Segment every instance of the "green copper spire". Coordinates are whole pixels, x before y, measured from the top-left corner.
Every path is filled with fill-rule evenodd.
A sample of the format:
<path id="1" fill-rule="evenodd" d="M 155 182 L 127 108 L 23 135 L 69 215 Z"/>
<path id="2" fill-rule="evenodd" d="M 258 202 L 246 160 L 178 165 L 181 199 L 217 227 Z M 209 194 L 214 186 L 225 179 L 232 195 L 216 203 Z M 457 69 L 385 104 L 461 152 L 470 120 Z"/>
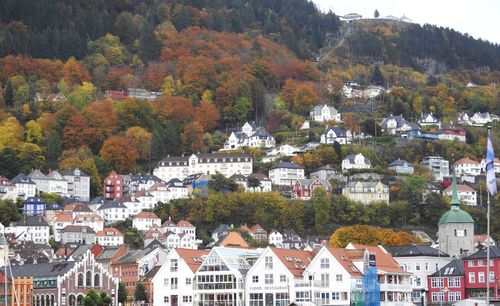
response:
<path id="1" fill-rule="evenodd" d="M 452 209 L 459 209 L 460 202 L 458 194 L 457 187 L 455 171 L 453 172 L 452 189 L 452 193 L 451 202 Z"/>

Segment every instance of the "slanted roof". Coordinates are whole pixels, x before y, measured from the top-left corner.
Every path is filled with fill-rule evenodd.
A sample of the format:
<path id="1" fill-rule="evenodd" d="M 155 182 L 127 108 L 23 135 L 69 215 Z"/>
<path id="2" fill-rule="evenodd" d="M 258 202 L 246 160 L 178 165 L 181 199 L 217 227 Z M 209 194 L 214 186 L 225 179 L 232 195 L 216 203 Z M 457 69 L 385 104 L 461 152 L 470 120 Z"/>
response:
<path id="1" fill-rule="evenodd" d="M 64 176 L 77 176 L 88 177 L 90 176 L 86 173 L 77 168 L 73 168 L 75 169 L 67 169 L 62 171 L 61 174 Z"/>
<path id="2" fill-rule="evenodd" d="M 15 222 L 15 226 L 44 226 L 48 227 L 49 226 L 45 220 L 40 216 L 27 216 L 16 223 Z"/>
<path id="3" fill-rule="evenodd" d="M 279 162 L 271 167 L 270 170 L 275 169 L 281 168 L 294 169 L 304 169 L 303 167 L 294 163 L 290 162 Z"/>
<path id="4" fill-rule="evenodd" d="M 196 227 L 188 221 L 186 220 L 181 220 L 175 224 L 179 227 Z"/>
<path id="5" fill-rule="evenodd" d="M 447 276 L 445 277 L 454 276 L 463 276 L 465 275 L 464 270 L 464 260 L 460 259 L 454 259 L 439 270 L 428 276 L 431 277 L 442 277 Z"/>
<path id="6" fill-rule="evenodd" d="M 441 257 L 449 257 L 449 255 L 436 249 L 429 246 L 421 245 L 406 245 L 408 246 L 396 247 L 383 247 L 394 257 L 409 257 L 420 256 Z"/>
<path id="7" fill-rule="evenodd" d="M 381 248 L 376 246 L 371 246 L 353 243 L 350 243 L 348 247 L 350 246 L 355 249 L 364 249 L 370 253 L 375 254 L 376 258 L 376 265 L 377 269 L 385 272 L 394 273 L 408 273 L 403 270 L 393 257 Z"/>
<path id="8" fill-rule="evenodd" d="M 293 276 L 298 278 L 302 276 L 303 273 L 313 259 L 314 255 L 312 252 L 293 249 L 286 249 L 282 248 L 270 247 L 270 249 L 280 260 L 287 269 L 291 272 Z"/>
<path id="9" fill-rule="evenodd" d="M 124 237 L 124 235 L 122 232 L 115 228 L 111 227 L 112 228 L 105 228 L 102 230 L 97 232 L 96 235 L 98 237 L 111 236 Z"/>
<path id="10" fill-rule="evenodd" d="M 464 157 L 454 162 L 453 165 L 470 164 L 476 165 L 480 165 L 480 163 L 467 157 Z"/>
<path id="11" fill-rule="evenodd" d="M 64 233 L 84 233 L 95 234 L 95 232 L 92 228 L 88 226 L 74 225 L 69 225 L 65 227 L 64 227 L 62 231 Z"/>
<path id="12" fill-rule="evenodd" d="M 30 184 L 34 185 L 35 184 L 30 177 L 23 173 L 20 173 L 14 177 L 11 181 L 12 183 L 17 184 Z"/>
<path id="13" fill-rule="evenodd" d="M 457 187 L 458 192 L 475 192 L 475 190 L 469 186 L 465 184 L 457 184 L 456 189 Z M 453 186 L 451 185 L 449 186 L 442 192 L 447 193 L 452 192 Z"/>
<path id="14" fill-rule="evenodd" d="M 230 232 L 219 240 L 216 245 L 219 246 L 234 247 L 249 248 L 249 245 L 244 239 L 239 232 L 234 231 L 230 231 Z"/>
<path id="15" fill-rule="evenodd" d="M 363 275 L 361 271 L 359 271 L 352 261 L 349 253 L 347 249 L 342 248 L 332 247 L 326 247 L 326 248 L 329 252 L 342 266 L 351 276 L 361 276 Z"/>
<path id="16" fill-rule="evenodd" d="M 398 158 L 398 159 L 394 161 L 389 164 L 388 163 L 388 167 L 400 167 L 408 165 L 408 166 L 412 166 L 412 164 L 405 160 Z"/>
<path id="17" fill-rule="evenodd" d="M 127 207 L 122 203 L 118 201 L 114 200 L 110 201 L 106 201 L 97 209 L 100 210 L 116 208 L 121 208 L 126 209 Z"/>
<path id="18" fill-rule="evenodd" d="M 63 275 L 73 268 L 76 262 L 72 261 L 66 261 L 64 262 L 43 263 L 35 264 L 12 265 L 12 274 L 16 277 L 32 277 L 36 278 L 43 277 L 56 277 L 60 275 Z"/>
<path id="19" fill-rule="evenodd" d="M 487 257 L 487 250 L 485 249 L 483 249 L 465 258 L 464 259 L 464 260 L 475 259 L 486 259 Z M 500 258 L 500 247 L 498 246 L 490 246 L 490 258 Z"/>
<path id="20" fill-rule="evenodd" d="M 153 212 L 146 211 L 142 211 L 137 214 L 138 215 L 133 216 L 134 219 L 139 218 L 144 218 L 161 219 Z"/>
<path id="21" fill-rule="evenodd" d="M 178 253 L 179 257 L 183 259 L 184 261 L 189 267 L 193 273 L 195 273 L 201 265 L 203 261 L 203 258 L 209 254 L 209 250 L 203 250 L 183 249 L 179 248 L 174 250 Z"/>
<path id="22" fill-rule="evenodd" d="M 73 220 L 72 214 L 69 212 L 62 212 L 58 214 L 55 219 L 55 222 L 72 222 Z"/>

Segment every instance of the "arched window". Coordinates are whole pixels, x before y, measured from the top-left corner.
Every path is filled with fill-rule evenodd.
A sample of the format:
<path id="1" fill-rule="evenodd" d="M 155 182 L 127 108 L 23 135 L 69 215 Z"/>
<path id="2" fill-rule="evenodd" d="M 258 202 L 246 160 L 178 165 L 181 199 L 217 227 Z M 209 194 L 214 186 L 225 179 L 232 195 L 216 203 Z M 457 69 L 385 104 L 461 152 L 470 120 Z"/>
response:
<path id="1" fill-rule="evenodd" d="M 71 294 L 69 297 L 69 306 L 76 306 L 76 299 L 75 295 Z M 83 274 L 81 274 L 82 276 L 82 283 L 83 281 Z"/>
<path id="2" fill-rule="evenodd" d="M 84 277 L 83 273 L 79 273 L 78 275 L 77 286 L 79 287 L 83 287 L 84 283 Z"/>
<path id="3" fill-rule="evenodd" d="M 100 277 L 99 273 L 96 273 L 94 276 L 94 287 L 100 287 Z"/>
<path id="4" fill-rule="evenodd" d="M 92 285 L 92 273 L 90 270 L 86 272 L 86 287 L 91 287 Z"/>

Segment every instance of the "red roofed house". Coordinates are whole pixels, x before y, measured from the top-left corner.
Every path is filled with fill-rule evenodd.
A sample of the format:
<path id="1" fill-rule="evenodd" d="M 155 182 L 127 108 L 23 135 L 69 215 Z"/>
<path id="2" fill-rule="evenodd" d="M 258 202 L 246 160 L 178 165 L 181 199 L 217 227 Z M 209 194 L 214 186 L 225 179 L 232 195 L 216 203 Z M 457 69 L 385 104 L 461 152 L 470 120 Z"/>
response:
<path id="1" fill-rule="evenodd" d="M 153 288 L 153 295 L 155 303 L 166 305 L 183 305 L 187 304 L 194 305 L 193 286 L 195 273 L 201 265 L 206 256 L 209 254 L 209 250 L 174 249 L 168 255 L 166 260 L 152 280 Z"/>
<path id="2" fill-rule="evenodd" d="M 393 303 L 397 303 L 400 305 L 413 305 L 411 297 L 412 289 L 410 278 L 412 274 L 404 271 L 393 257 L 384 249 L 382 247 L 370 246 L 360 244 L 350 243 L 346 248 L 347 251 L 352 250 L 363 250 L 364 254 L 360 257 L 350 256 L 351 260 L 360 271 L 363 271 L 368 255 L 374 255 L 378 279 L 380 283 L 380 298 L 381 306 L 390 305 L 396 305 Z"/>
<path id="3" fill-rule="evenodd" d="M 286 249 L 271 247 L 267 247 L 247 273 L 245 285 L 245 300 L 252 305 L 288 305 L 294 302 L 299 303 L 310 301 L 311 291 L 310 286 L 314 280 L 309 280 L 309 276 L 304 273 L 315 256 L 312 252 L 292 249 Z"/>
<path id="4" fill-rule="evenodd" d="M 455 171 L 456 175 L 460 176 L 465 175 L 477 176 L 481 174 L 481 164 L 478 162 L 469 158 L 465 157 L 460 159 L 453 163 L 453 166 L 452 166 Z"/>
<path id="5" fill-rule="evenodd" d="M 315 189 L 318 188 L 324 189 L 327 192 L 331 192 L 332 188 L 329 182 L 325 180 L 319 179 L 298 179 L 293 182 L 291 196 L 296 199 L 309 200 L 313 195 Z"/>
<path id="6" fill-rule="evenodd" d="M 465 184 L 457 184 L 458 197 L 459 197 L 461 203 L 471 206 L 476 206 L 477 204 L 477 192 L 472 188 Z M 452 195 L 452 191 L 453 187 L 454 186 L 450 185 L 443 192 L 443 194 L 451 197 Z"/>
<path id="7" fill-rule="evenodd" d="M 123 244 L 124 244 L 124 235 L 122 232 L 115 228 L 105 228 L 102 230 L 97 232 L 96 235 L 96 243 L 102 246 L 119 246 Z"/>
<path id="8" fill-rule="evenodd" d="M 267 231 L 259 224 L 254 224 L 250 229 L 249 235 L 256 241 L 259 242 L 267 242 Z"/>
<path id="9" fill-rule="evenodd" d="M 146 231 L 150 229 L 153 225 L 157 225 L 159 227 L 161 224 L 161 219 L 152 212 L 145 211 L 141 211 L 141 212 L 134 216 L 133 217 L 133 228 L 135 228 L 141 231 Z"/>

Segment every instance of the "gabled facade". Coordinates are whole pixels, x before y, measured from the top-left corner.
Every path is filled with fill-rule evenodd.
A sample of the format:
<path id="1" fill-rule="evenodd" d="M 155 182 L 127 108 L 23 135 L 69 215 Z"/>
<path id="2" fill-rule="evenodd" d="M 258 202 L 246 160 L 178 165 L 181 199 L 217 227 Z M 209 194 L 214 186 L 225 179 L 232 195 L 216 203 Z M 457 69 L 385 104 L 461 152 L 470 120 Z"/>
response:
<path id="1" fill-rule="evenodd" d="M 40 197 L 29 197 L 24 201 L 23 206 L 23 213 L 29 216 L 37 216 L 39 215 L 44 216 L 46 211 L 46 203 L 44 198 Z"/>
<path id="2" fill-rule="evenodd" d="M 230 134 L 224 145 L 223 150 L 233 150 L 245 147 L 268 148 L 272 148 L 276 146 L 276 142 L 274 138 L 262 127 L 258 126 L 254 123 L 250 123 L 246 122 L 241 129 L 238 129 Z"/>
<path id="3" fill-rule="evenodd" d="M 312 121 L 318 122 L 322 123 L 328 121 L 332 121 L 341 122 L 341 115 L 333 106 L 329 106 L 325 104 L 321 104 L 323 105 L 316 105 L 310 112 L 310 116 Z"/>
<path id="4" fill-rule="evenodd" d="M 55 193 L 63 197 L 68 196 L 68 181 L 63 178 L 57 171 L 53 171 L 47 175 L 44 174 L 38 170 L 35 170 L 27 176 L 30 178 L 34 183 L 35 181 L 36 187 L 38 192 Z"/>
<path id="5" fill-rule="evenodd" d="M 412 126 L 412 124 L 408 122 L 404 119 L 402 115 L 399 115 L 395 116 L 391 115 L 388 117 L 383 119 L 382 126 L 381 124 L 382 131 L 388 134 L 393 135 L 415 129 L 415 126 Z"/>
<path id="6" fill-rule="evenodd" d="M 125 189 L 123 177 L 119 175 L 113 170 L 105 179 L 103 185 L 103 200 L 122 200 L 124 197 L 124 189 Z"/>
<path id="7" fill-rule="evenodd" d="M 18 195 L 17 189 L 14 183 L 6 178 L 4 177 L 0 177 L 0 200 L 11 200 L 13 201 L 17 199 Z"/>
<path id="8" fill-rule="evenodd" d="M 152 173 L 164 181 L 168 181 L 175 178 L 183 180 L 190 175 L 201 173 L 209 175 L 212 174 L 220 173 L 227 177 L 229 177 L 236 173 L 246 175 L 252 174 L 253 164 L 252 155 L 244 154 L 215 153 L 213 154 L 193 154 L 189 156 L 166 157 L 158 163 L 158 167 Z"/>
<path id="9" fill-rule="evenodd" d="M 428 304 L 435 305 L 445 304 L 450 305 L 466 298 L 465 289 L 465 284 L 464 261 L 461 259 L 455 259 L 432 274 L 427 279 L 427 300 Z"/>
<path id="10" fill-rule="evenodd" d="M 117 221 L 124 220 L 131 216 L 131 215 L 127 207 L 122 203 L 118 201 L 113 200 L 109 200 L 102 205 L 98 208 L 97 213 L 104 218 L 107 224 L 113 223 Z"/>
<path id="11" fill-rule="evenodd" d="M 309 200 L 312 198 L 315 189 L 320 188 L 324 190 L 329 194 L 332 190 L 331 184 L 328 181 L 319 179 L 299 179 L 294 182 L 292 186 L 292 190 L 291 194 L 293 199 Z"/>
<path id="12" fill-rule="evenodd" d="M 36 193 L 36 186 L 35 182 L 31 180 L 28 176 L 23 173 L 20 173 L 10 181 L 15 184 L 17 192 L 18 197 L 19 197 L 25 200 L 29 197 L 34 197 Z"/>
<path id="13" fill-rule="evenodd" d="M 42 216 L 27 216 L 18 222 L 11 225 L 9 230 L 5 230 L 13 233 L 18 241 L 31 241 L 37 244 L 46 244 L 49 242 L 50 234 L 50 226 L 43 220 Z"/>
<path id="14" fill-rule="evenodd" d="M 216 247 L 212 249 L 195 274 L 194 283 L 194 294 L 193 303 L 196 305 L 214 305 L 221 304 L 229 306 L 245 305 L 245 277 L 255 261 L 259 258 L 261 251 L 241 248 L 221 247 Z"/>
<path id="15" fill-rule="evenodd" d="M 477 192 L 471 187 L 465 184 L 457 184 L 456 189 L 457 187 L 458 195 L 460 202 L 470 206 L 476 206 L 477 204 Z M 443 194 L 448 196 L 452 196 L 452 187 L 450 184 L 443 192 Z"/>
<path id="16" fill-rule="evenodd" d="M 294 302 L 305 302 L 311 300 L 310 293 L 310 288 L 304 288 L 303 285 L 307 285 L 310 281 L 306 278 L 304 281 L 304 272 L 314 256 L 311 252 L 296 250 L 282 249 L 268 246 L 255 262 L 248 272 L 245 278 L 245 297 L 246 305 L 289 305 Z"/>
<path id="17" fill-rule="evenodd" d="M 342 145 L 343 144 L 350 144 L 352 139 L 352 135 L 350 131 L 345 131 L 345 130 L 338 127 L 328 127 L 328 129 L 327 127 L 322 135 L 321 133 L 320 139 L 320 143 L 325 144 L 332 144 L 336 142 L 337 142 Z"/>
<path id="18" fill-rule="evenodd" d="M 279 232 L 276 230 L 272 230 L 268 235 L 268 245 L 277 247 L 278 248 L 282 248 L 283 246 L 283 235 Z"/>
<path id="19" fill-rule="evenodd" d="M 168 254 L 164 263 L 156 274 L 152 281 L 153 285 L 154 303 L 155 306 L 184 306 L 193 305 L 194 297 L 194 279 L 195 273 L 201 265 L 204 260 L 209 253 L 208 250 L 174 249 Z"/>
<path id="20" fill-rule="evenodd" d="M 342 172 L 346 172 L 351 169 L 370 169 L 371 167 L 371 161 L 362 154 L 360 153 L 359 153 L 355 155 L 354 154 L 350 154 L 343 159 L 342 162 Z"/>
<path id="21" fill-rule="evenodd" d="M 487 274 L 487 254 L 486 249 L 481 250 L 469 256 L 464 258 L 465 295 L 466 298 L 471 298 L 484 297 L 486 294 L 487 282 L 489 282 L 492 300 L 498 300 L 500 297 L 500 281 L 499 277 L 500 271 L 500 247 L 496 246 L 490 246 L 489 278 Z"/>
<path id="22" fill-rule="evenodd" d="M 492 122 L 492 119 L 489 113 L 487 112 L 483 113 L 479 112 L 476 112 L 470 119 L 471 125 L 476 126 L 484 126 L 484 125 Z"/>
<path id="23" fill-rule="evenodd" d="M 441 124 L 440 120 L 438 118 L 434 116 L 432 112 L 430 113 L 425 113 L 427 114 L 422 113 L 420 119 L 418 120 L 418 124 L 421 126 L 431 126 L 435 125 L 436 126 L 440 126 Z"/>
<path id="24" fill-rule="evenodd" d="M 353 201 L 368 205 L 369 204 L 377 202 L 382 202 L 389 203 L 389 190 L 388 186 L 379 181 L 377 182 L 351 181 L 342 189 L 342 195 Z"/>

